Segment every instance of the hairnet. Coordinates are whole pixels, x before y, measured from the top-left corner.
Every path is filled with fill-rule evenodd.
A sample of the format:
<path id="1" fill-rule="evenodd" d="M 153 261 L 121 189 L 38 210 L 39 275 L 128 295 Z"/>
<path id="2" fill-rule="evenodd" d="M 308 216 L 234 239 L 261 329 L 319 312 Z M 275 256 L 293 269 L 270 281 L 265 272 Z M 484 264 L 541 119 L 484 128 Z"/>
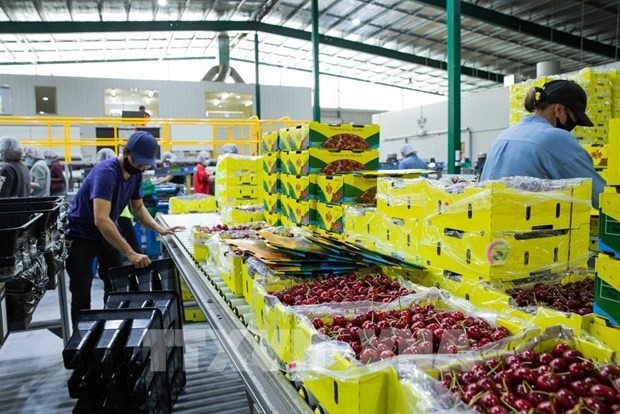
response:
<path id="1" fill-rule="evenodd" d="M 401 154 L 404 156 L 408 156 L 411 154 L 415 153 L 415 151 L 411 145 L 409 144 L 405 144 L 401 149 Z"/>
<path id="2" fill-rule="evenodd" d="M 59 157 L 57 153 L 51 150 L 45 150 L 44 153 L 44 157 L 47 158 L 51 159 L 55 159 Z"/>
<path id="3" fill-rule="evenodd" d="M 219 150 L 219 155 L 227 154 L 229 153 L 234 154 L 238 154 L 239 152 L 237 145 L 233 144 L 224 144 Z"/>
<path id="4" fill-rule="evenodd" d="M 176 163 L 178 159 L 176 155 L 170 152 L 164 152 L 161 157 L 162 163 L 165 162 L 167 162 Z"/>
<path id="5" fill-rule="evenodd" d="M 210 159 L 210 153 L 207 151 L 200 151 L 197 157 L 197 162 L 200 163 L 201 163 L 209 159 Z"/>
<path id="6" fill-rule="evenodd" d="M 0 139 L 0 158 L 4 161 L 16 161 L 21 160 L 22 156 L 22 148 L 20 142 L 16 138 L 10 137 L 4 137 Z"/>
<path id="7" fill-rule="evenodd" d="M 116 156 L 115 152 L 111 149 L 107 148 L 102 148 L 104 149 L 99 150 L 96 155 L 96 162 L 99 163 L 108 159 L 112 158 Z"/>
<path id="8" fill-rule="evenodd" d="M 28 145 L 23 148 L 23 152 L 26 157 L 30 157 L 37 160 L 42 159 L 44 158 L 40 150 L 32 146 Z"/>

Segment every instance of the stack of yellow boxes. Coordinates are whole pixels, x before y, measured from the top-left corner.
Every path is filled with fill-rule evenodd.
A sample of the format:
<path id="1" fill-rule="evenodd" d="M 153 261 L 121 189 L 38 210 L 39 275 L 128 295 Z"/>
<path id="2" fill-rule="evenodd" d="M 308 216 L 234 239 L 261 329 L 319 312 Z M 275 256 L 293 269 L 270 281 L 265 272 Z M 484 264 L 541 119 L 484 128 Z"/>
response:
<path id="1" fill-rule="evenodd" d="M 282 208 L 282 223 L 289 225 L 296 225 L 313 229 L 317 223 L 323 231 L 329 231 L 336 235 L 342 234 L 342 208 L 339 204 L 331 205 L 327 201 L 317 202 L 319 176 L 327 189 L 327 182 L 333 182 L 335 176 L 340 176 L 335 180 L 343 184 L 340 174 L 378 169 L 379 126 L 375 125 L 355 125 L 349 124 L 333 125 L 316 122 L 280 130 L 280 146 L 283 150 L 281 154 L 282 172 L 281 178 L 282 188 L 281 204 Z"/>
<path id="2" fill-rule="evenodd" d="M 254 216 L 255 210 L 262 209 L 262 174 L 261 170 L 262 164 L 262 157 L 250 156 L 246 156 L 235 154 L 226 154 L 219 157 L 216 168 L 215 181 L 215 191 L 218 208 L 222 213 L 224 209 L 233 217 L 244 216 L 248 213 Z M 247 206 L 255 206 L 253 210 L 249 211 Z M 229 212 L 230 209 L 235 210 L 239 210 L 238 215 L 235 211 Z M 253 219 L 244 221 L 258 221 Z"/>
<path id="3" fill-rule="evenodd" d="M 607 182 L 608 186 L 600 197 L 599 228 L 599 248 L 601 252 L 597 258 L 596 267 L 595 290 L 595 300 L 594 313 L 604 317 L 597 328 L 602 331 L 606 325 L 620 326 L 620 289 L 620 118 L 610 120 L 609 126 L 609 162 Z M 620 331 L 615 330 L 615 334 L 619 335 Z"/>
<path id="4" fill-rule="evenodd" d="M 262 172 L 262 184 L 263 200 L 265 221 L 271 226 L 279 226 L 281 223 L 281 205 L 280 201 L 281 193 L 281 185 L 280 172 L 281 168 L 279 131 L 263 132 L 261 143 L 263 153 Z"/>
<path id="5" fill-rule="evenodd" d="M 546 272 L 560 272 L 572 267 L 585 265 L 588 255 L 591 183 L 587 180 L 548 181 L 533 179 L 529 181 L 494 181 L 479 183 L 383 178 L 379 182 L 377 200 L 381 223 L 382 241 L 387 253 L 398 252 L 406 262 L 423 266 L 436 267 L 463 278 L 504 281 L 524 279 Z"/>

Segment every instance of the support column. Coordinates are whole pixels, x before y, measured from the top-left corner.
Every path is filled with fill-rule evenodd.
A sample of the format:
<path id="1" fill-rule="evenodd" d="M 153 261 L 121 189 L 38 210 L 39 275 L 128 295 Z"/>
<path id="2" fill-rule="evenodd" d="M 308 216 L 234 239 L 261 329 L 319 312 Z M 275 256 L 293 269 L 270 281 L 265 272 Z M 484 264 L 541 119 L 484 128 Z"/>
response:
<path id="1" fill-rule="evenodd" d="M 460 0 L 447 0 L 447 41 L 448 55 L 447 57 L 448 67 L 448 164 L 447 169 L 449 174 L 456 174 L 460 172 L 460 165 L 455 165 L 459 161 L 456 156 L 456 152 L 461 150 L 461 89 L 460 85 L 461 71 L 461 28 L 460 19 L 461 15 L 460 4 Z"/>
<path id="2" fill-rule="evenodd" d="M 260 120 L 261 116 L 261 101 L 260 90 L 259 67 L 260 64 L 259 59 L 259 41 L 258 34 L 259 33 L 255 32 L 254 39 L 254 45 L 255 51 L 254 49 L 255 67 L 255 113 Z"/>
<path id="3" fill-rule="evenodd" d="M 319 65 L 319 21 L 318 0 L 312 0 L 311 3 L 312 29 L 312 33 L 311 37 L 312 43 L 313 70 L 314 80 L 313 109 L 313 120 L 319 122 L 321 119 L 320 96 L 320 87 L 319 82 L 320 78 Z"/>

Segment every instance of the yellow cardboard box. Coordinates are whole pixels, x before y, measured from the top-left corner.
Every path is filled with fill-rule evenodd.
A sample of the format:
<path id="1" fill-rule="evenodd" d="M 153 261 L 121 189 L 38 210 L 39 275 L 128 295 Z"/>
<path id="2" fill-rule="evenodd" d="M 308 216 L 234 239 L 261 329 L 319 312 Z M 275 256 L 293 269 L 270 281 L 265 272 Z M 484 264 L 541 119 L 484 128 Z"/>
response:
<path id="1" fill-rule="evenodd" d="M 268 132 L 263 132 L 261 142 L 262 144 L 262 151 L 265 153 L 279 151 L 279 131 L 272 131 Z"/>
<path id="2" fill-rule="evenodd" d="M 246 185 L 234 186 L 222 185 L 216 187 L 217 198 L 234 198 L 238 199 L 251 198 L 258 198 L 262 191 L 258 186 Z"/>
<path id="3" fill-rule="evenodd" d="M 265 222 L 270 226 L 278 226 L 282 225 L 280 220 L 281 216 L 279 212 L 274 213 L 266 212 L 264 214 L 265 218 Z"/>
<path id="4" fill-rule="evenodd" d="M 316 201 L 312 200 L 296 200 L 289 197 L 284 197 L 280 200 L 283 206 L 283 213 L 286 212 L 288 219 L 295 224 L 304 225 L 313 225 L 315 222 L 315 217 Z"/>
<path id="5" fill-rule="evenodd" d="M 366 207 L 354 205 L 345 205 L 343 216 L 343 232 L 346 241 L 357 244 L 359 244 L 371 250 L 374 246 L 380 233 L 379 229 L 381 225 L 376 207 Z"/>
<path id="6" fill-rule="evenodd" d="M 377 177 L 354 173 L 354 174 L 331 175 L 319 174 L 317 180 L 317 196 L 318 200 L 326 203 L 346 203 L 369 204 L 376 204 L 377 181 Z"/>
<path id="7" fill-rule="evenodd" d="M 280 151 L 276 152 L 268 153 L 263 155 L 263 172 L 266 174 L 274 174 L 280 171 Z"/>
<path id="8" fill-rule="evenodd" d="M 378 212 L 388 217 L 403 219 L 412 219 L 423 218 L 426 214 L 428 207 L 428 195 L 427 193 L 428 181 L 424 179 L 406 179 L 385 177 L 380 177 L 377 181 L 377 206 Z"/>
<path id="9" fill-rule="evenodd" d="M 500 233 L 466 232 L 449 228 L 443 228 L 426 224 L 420 228 L 422 232 L 419 242 L 419 253 L 427 265 L 439 268 L 473 279 L 504 282 L 532 277 L 547 272 L 557 273 L 583 264 L 583 257 L 574 257 L 570 255 L 571 240 L 572 232 L 568 230 L 551 230 L 532 233 L 516 233 L 512 232 Z M 587 250 L 587 238 L 584 242 Z"/>
<path id="10" fill-rule="evenodd" d="M 247 156 L 236 154 L 225 154 L 218 157 L 216 168 L 216 176 L 239 175 L 247 174 L 245 172 L 252 172 L 256 173 L 259 172 L 261 168 L 262 156 Z"/>
<path id="11" fill-rule="evenodd" d="M 273 174 L 262 174 L 262 187 L 263 191 L 267 194 L 276 194 L 281 192 L 280 189 L 281 184 L 280 181 L 280 173 Z"/>
<path id="12" fill-rule="evenodd" d="M 317 227 L 331 232 L 340 233 L 343 231 L 343 217 L 344 209 L 342 205 L 324 203 L 320 201 L 316 203 L 316 223 Z"/>
<path id="13" fill-rule="evenodd" d="M 289 163 L 290 157 L 289 151 L 283 151 L 285 150 L 281 151 L 280 152 L 280 172 L 283 174 L 291 174 L 288 167 L 289 167 Z"/>
<path id="14" fill-rule="evenodd" d="M 270 214 L 277 213 L 281 211 L 280 194 L 265 194 L 263 197 L 263 203 L 265 212 Z"/>
<path id="15" fill-rule="evenodd" d="M 609 121 L 609 135 L 608 156 L 607 185 L 612 186 L 620 186 L 620 118 L 614 118 Z"/>
<path id="16" fill-rule="evenodd" d="M 407 263 L 415 265 L 422 265 L 423 261 L 420 254 L 418 241 L 421 233 L 421 222 L 417 219 L 398 219 L 381 215 L 378 219 L 380 223 L 378 228 L 379 234 L 377 238 L 379 244 L 378 249 L 382 252 Z"/>
<path id="17" fill-rule="evenodd" d="M 312 148 L 335 149 L 340 150 L 359 150 L 378 149 L 380 144 L 379 125 L 328 124 L 313 121 L 308 124 L 300 125 L 288 129 L 287 140 L 287 148 L 294 151 Z"/>
<path id="18" fill-rule="evenodd" d="M 582 144 L 582 146 L 590 155 L 592 159 L 593 164 L 596 168 L 603 167 L 607 167 L 608 163 L 608 145 L 602 144 Z"/>
<path id="19" fill-rule="evenodd" d="M 308 150 L 289 152 L 287 159 L 287 170 L 289 174 L 298 175 L 303 175 L 320 173 L 331 174 L 345 173 L 372 170 L 377 170 L 378 166 L 378 159 L 379 155 L 378 150 L 357 151 L 339 150 L 329 150 L 312 148 Z"/>
<path id="20" fill-rule="evenodd" d="M 278 131 L 279 135 L 279 149 L 283 151 L 289 151 L 288 142 L 289 128 L 282 128 Z"/>
<path id="21" fill-rule="evenodd" d="M 309 175 L 287 175 L 286 182 L 286 194 L 293 199 L 308 200 L 316 198 L 316 192 L 317 174 L 311 174 Z"/>

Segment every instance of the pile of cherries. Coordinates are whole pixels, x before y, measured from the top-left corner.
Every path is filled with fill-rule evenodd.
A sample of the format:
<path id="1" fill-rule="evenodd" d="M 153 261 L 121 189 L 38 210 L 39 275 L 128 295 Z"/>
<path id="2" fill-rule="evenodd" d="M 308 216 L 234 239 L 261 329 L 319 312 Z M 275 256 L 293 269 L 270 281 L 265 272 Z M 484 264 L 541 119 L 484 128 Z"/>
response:
<path id="1" fill-rule="evenodd" d="M 313 305 L 323 303 L 342 302 L 365 301 L 390 302 L 401 296 L 415 292 L 390 279 L 385 275 L 380 273 L 360 277 L 352 273 L 345 276 L 336 276 L 311 282 L 295 285 L 279 291 L 269 293 L 275 296 L 283 303 L 290 306 L 305 305 Z"/>
<path id="2" fill-rule="evenodd" d="M 553 284 L 537 283 L 531 287 L 527 288 L 515 288 L 506 291 L 513 299 L 517 305 L 521 307 L 530 306 L 546 306 L 560 311 L 576 313 L 580 315 L 592 314 L 594 295 L 594 279 L 587 279 L 582 281 L 573 282 L 563 285 L 559 283 Z"/>
<path id="3" fill-rule="evenodd" d="M 620 413 L 620 366 L 616 364 L 597 366 L 583 356 L 581 352 L 564 343 L 559 343 L 548 352 L 538 353 L 532 350 L 527 350 L 498 359 L 491 359 L 475 364 L 467 373 L 456 370 L 443 374 L 441 378 L 444 385 L 457 395 L 461 400 L 480 412 L 492 414 L 524 413 L 558 414 L 562 413 L 573 414 L 582 413 L 615 414 Z"/>
<path id="4" fill-rule="evenodd" d="M 403 354 L 457 353 L 486 346 L 509 336 L 509 332 L 505 327 L 499 326 L 494 328 L 481 318 L 469 316 L 458 310 L 438 310 L 430 303 L 423 306 L 418 305 L 406 310 L 370 311 L 348 319 L 341 315 L 333 315 L 332 322 L 327 323 L 321 318 L 312 318 L 312 324 L 318 332 L 334 340 L 347 342 L 356 354 L 357 359 L 365 364 Z"/>
<path id="5" fill-rule="evenodd" d="M 216 234 L 224 232 L 234 231 L 238 231 L 253 230 L 257 231 L 262 229 L 261 225 L 255 226 L 238 225 L 236 226 L 228 226 L 224 224 L 219 224 L 212 227 L 206 227 L 208 226 L 200 227 L 196 228 L 198 232 L 208 234 Z"/>

